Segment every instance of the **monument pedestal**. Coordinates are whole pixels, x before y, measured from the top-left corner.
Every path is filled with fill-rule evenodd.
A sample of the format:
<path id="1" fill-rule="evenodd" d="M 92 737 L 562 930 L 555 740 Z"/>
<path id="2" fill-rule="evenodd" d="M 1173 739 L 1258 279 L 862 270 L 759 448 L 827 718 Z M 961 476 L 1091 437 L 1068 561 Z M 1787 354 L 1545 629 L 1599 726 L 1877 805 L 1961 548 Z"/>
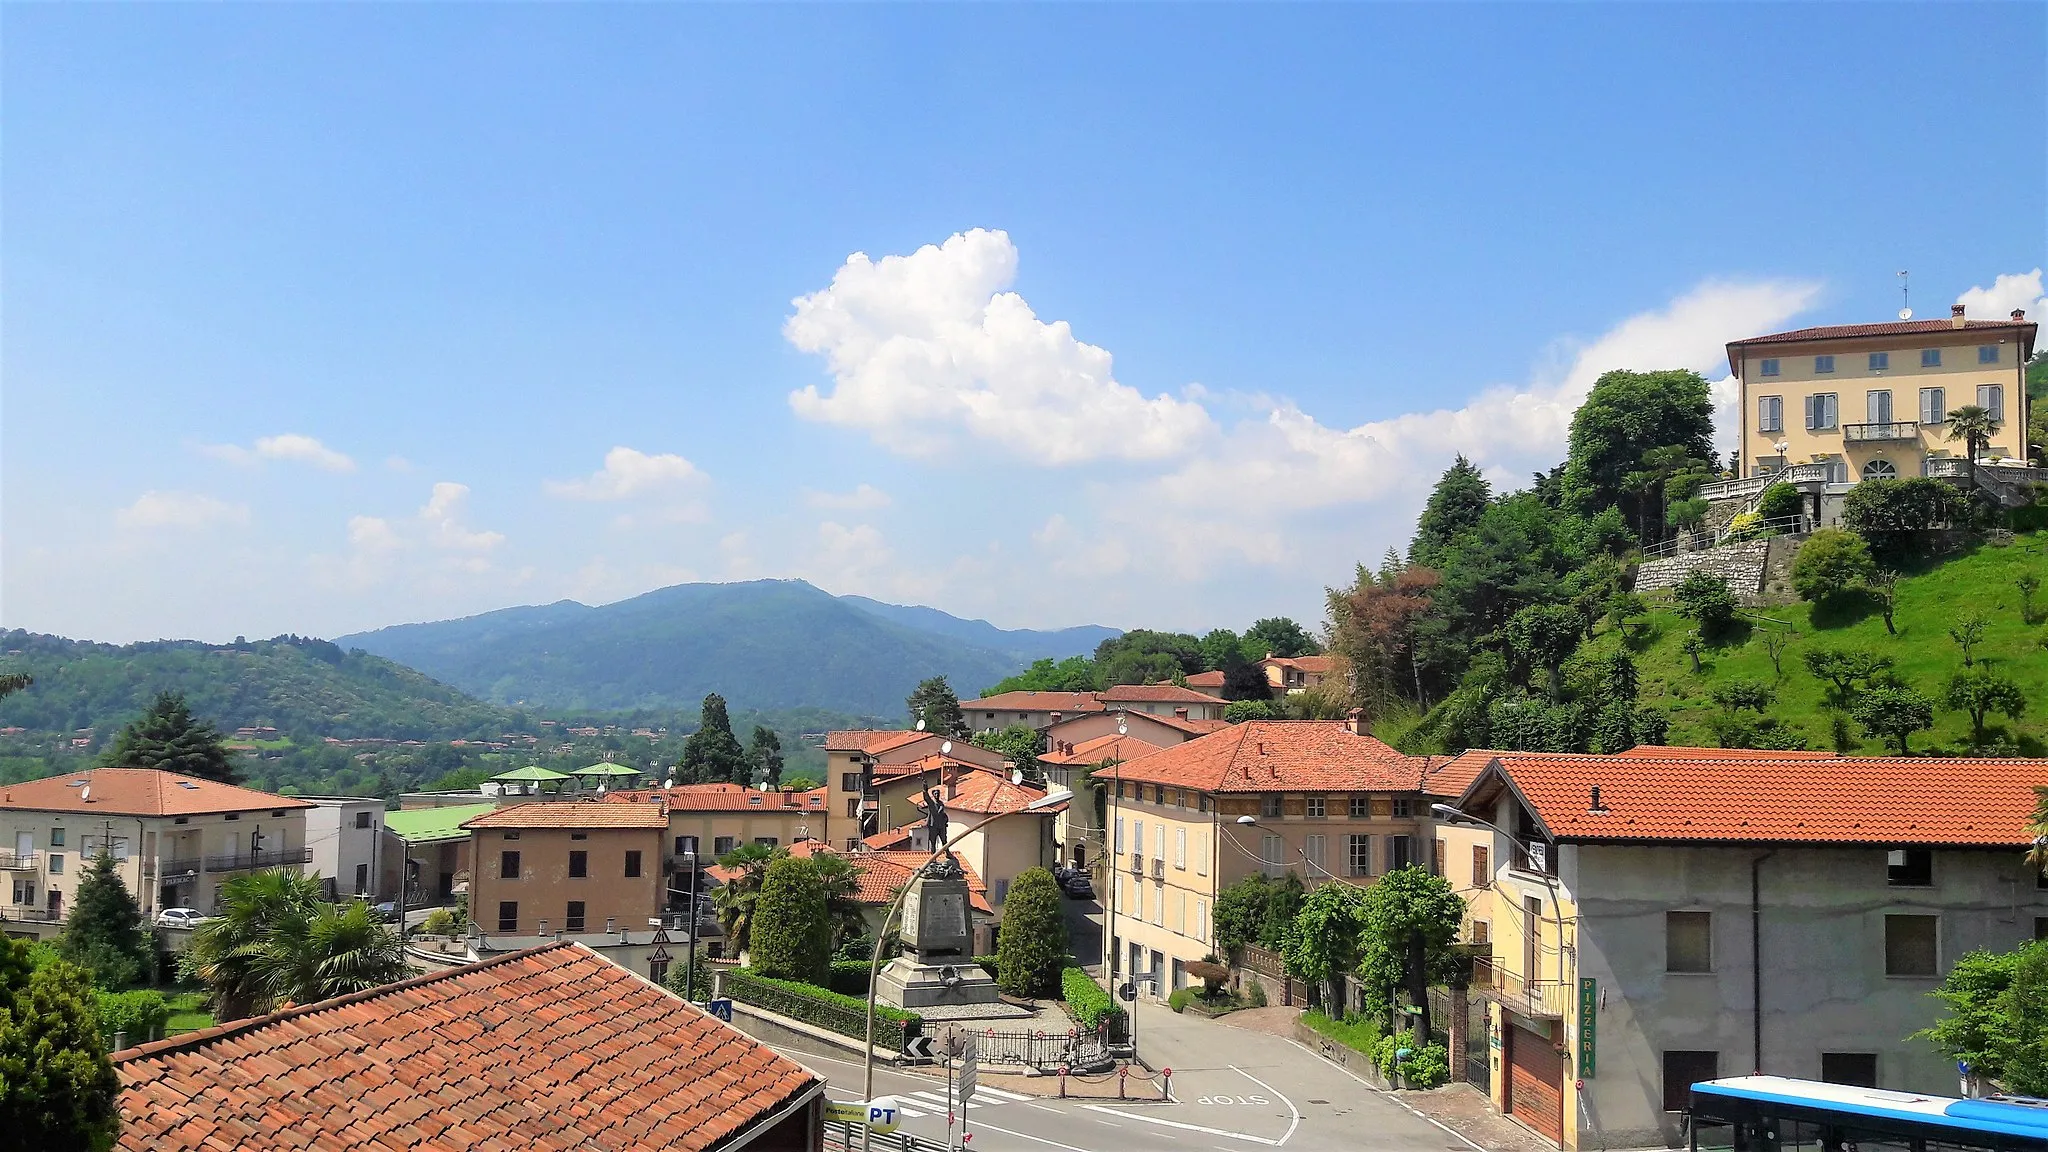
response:
<path id="1" fill-rule="evenodd" d="M 877 980 L 877 1000 L 902 1009 L 917 1010 L 942 1006 L 992 1004 L 999 999 L 995 983 L 980 966 L 969 960 L 959 964 L 925 964 L 900 955 L 882 969 Z"/>
<path id="2" fill-rule="evenodd" d="M 949 851 L 923 868 L 910 882 L 902 907 L 902 933 L 905 954 L 894 958 L 876 977 L 877 1001 L 908 1010 L 994 1004 L 999 1000 L 995 982 L 972 959 L 969 893 L 964 873 Z"/>

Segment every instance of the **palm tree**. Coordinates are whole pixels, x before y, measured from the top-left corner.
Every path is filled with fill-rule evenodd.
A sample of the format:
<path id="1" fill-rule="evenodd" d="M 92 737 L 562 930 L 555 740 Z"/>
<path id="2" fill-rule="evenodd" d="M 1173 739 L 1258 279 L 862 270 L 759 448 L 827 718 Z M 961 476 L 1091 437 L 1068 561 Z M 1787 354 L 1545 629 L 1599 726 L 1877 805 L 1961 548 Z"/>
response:
<path id="1" fill-rule="evenodd" d="M 1976 461 L 1980 453 L 2002 428 L 2002 422 L 1987 409 L 1978 405 L 1966 405 L 1951 411 L 1944 422 L 1948 440 L 1964 440 L 1969 461 L 1969 476 L 1971 491 L 1975 491 L 1976 477 Z"/>
<path id="2" fill-rule="evenodd" d="M 746 843 L 718 858 L 720 868 L 739 870 L 739 874 L 722 884 L 713 894 L 713 901 L 729 946 L 736 953 L 748 951 L 756 902 L 770 862 L 781 854 L 779 850 L 755 843 Z"/>
<path id="3" fill-rule="evenodd" d="M 827 921 L 831 925 L 834 950 L 848 941 L 866 935 L 865 911 L 859 899 L 859 867 L 844 856 L 828 853 L 820 853 L 812 857 L 824 885 L 827 904 Z"/>
<path id="4" fill-rule="evenodd" d="M 267 869 L 228 880 L 222 887 L 220 916 L 199 925 L 181 962 L 186 973 L 206 983 L 217 1017 L 234 1020 L 269 1010 L 283 1002 L 308 1003 L 402 979 L 409 973 L 397 934 L 375 921 L 364 904 L 340 909 L 322 902 L 320 880 L 281 869 Z"/>

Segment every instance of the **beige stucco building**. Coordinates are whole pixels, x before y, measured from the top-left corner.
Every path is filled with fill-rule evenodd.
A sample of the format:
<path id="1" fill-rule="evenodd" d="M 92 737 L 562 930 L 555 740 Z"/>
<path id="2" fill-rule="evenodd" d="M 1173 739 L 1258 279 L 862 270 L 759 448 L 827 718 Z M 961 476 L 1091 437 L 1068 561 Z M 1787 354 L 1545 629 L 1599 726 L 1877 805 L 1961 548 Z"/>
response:
<path id="1" fill-rule="evenodd" d="M 220 886 L 227 878 L 265 867 L 301 868 L 311 860 L 305 827 L 309 802 L 154 769 L 101 768 L 9 785 L 0 790 L 0 868 L 6 875 L 8 901 L 0 916 L 23 924 L 61 923 L 84 867 L 104 850 L 116 858 L 117 870 L 148 918 L 165 907 L 193 907 L 205 913 L 215 909 Z"/>
<path id="2" fill-rule="evenodd" d="M 959 762 L 999 770 L 1005 761 L 1002 755 L 961 740 L 954 740 L 935 733 L 911 730 L 847 730 L 828 733 L 825 748 L 827 759 L 825 806 L 836 819 L 830 841 L 841 850 L 852 851 L 863 837 L 890 830 L 902 823 L 887 823 L 882 815 L 883 799 L 879 785 L 885 780 L 900 780 L 908 771 L 908 766 L 941 755 Z"/>
<path id="3" fill-rule="evenodd" d="M 638 927 L 666 907 L 662 856 L 670 819 L 661 802 L 548 801 L 513 805 L 465 821 L 472 834 L 474 866 L 470 890 L 470 918 L 483 933 L 510 936 L 543 936 L 555 931 L 576 934 L 606 930 L 608 924 Z"/>
<path id="4" fill-rule="evenodd" d="M 1990 409 L 2004 424 L 1985 455 L 2025 459 L 2027 416 L 2025 365 L 2034 350 L 2037 327 L 2018 311 L 2004 319 L 1969 319 L 1958 304 L 1950 318 L 1808 328 L 1732 341 L 1726 346 L 1730 367 L 1741 384 L 1740 472 L 1746 479 L 1798 465 L 1819 465 L 1826 484 L 1845 485 L 1869 478 L 1928 475 L 1928 460 L 1967 456 L 1964 444 L 1947 439 L 1942 424 L 1949 412 L 1972 403 Z"/>

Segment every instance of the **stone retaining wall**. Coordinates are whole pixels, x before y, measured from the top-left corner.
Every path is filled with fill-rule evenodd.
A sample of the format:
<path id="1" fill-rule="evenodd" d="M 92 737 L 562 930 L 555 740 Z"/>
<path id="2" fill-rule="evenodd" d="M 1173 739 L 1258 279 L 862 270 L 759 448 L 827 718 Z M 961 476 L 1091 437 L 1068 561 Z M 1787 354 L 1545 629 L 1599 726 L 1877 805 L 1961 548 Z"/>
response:
<path id="1" fill-rule="evenodd" d="M 1638 593 L 1675 589 L 1693 571 L 1704 571 L 1723 578 L 1737 598 L 1745 603 L 1754 603 L 1762 593 L 1772 540 L 1758 540 L 1737 543 L 1645 562 L 1637 569 L 1634 590 Z"/>

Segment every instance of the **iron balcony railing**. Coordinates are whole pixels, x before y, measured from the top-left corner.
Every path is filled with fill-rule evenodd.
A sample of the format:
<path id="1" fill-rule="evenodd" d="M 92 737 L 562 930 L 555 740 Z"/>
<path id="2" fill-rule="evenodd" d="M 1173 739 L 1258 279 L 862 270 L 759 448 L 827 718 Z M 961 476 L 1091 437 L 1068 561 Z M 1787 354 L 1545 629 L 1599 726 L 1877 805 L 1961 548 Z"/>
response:
<path id="1" fill-rule="evenodd" d="M 38 866 L 38 852 L 31 851 L 27 853 L 0 853 L 0 870 L 20 871 L 35 870 Z"/>
<path id="2" fill-rule="evenodd" d="M 1892 421 L 1894 422 L 1845 424 L 1842 430 L 1846 441 L 1856 442 L 1917 440 L 1919 424 L 1912 421 Z"/>
<path id="3" fill-rule="evenodd" d="M 1143 855 L 1134 852 L 1130 854 L 1128 869 L 1133 876 L 1143 876 Z"/>
<path id="4" fill-rule="evenodd" d="M 1163 880 L 1164 876 L 1164 860 L 1159 858 L 1154 858 L 1151 862 L 1151 877 L 1155 880 Z"/>
<path id="5" fill-rule="evenodd" d="M 1562 981 L 1525 980 L 1520 974 L 1507 971 L 1503 965 L 1491 960 L 1483 965 L 1475 961 L 1472 979 L 1473 990 L 1508 1007 L 1517 1013 L 1527 1017 L 1563 1019 L 1569 1015 L 1574 1003 L 1574 991 L 1570 985 Z"/>
<path id="6" fill-rule="evenodd" d="M 311 859 L 310 847 L 300 847 L 252 852 L 211 855 L 205 857 L 205 870 L 209 872 L 225 872 L 257 869 L 309 863 Z"/>

